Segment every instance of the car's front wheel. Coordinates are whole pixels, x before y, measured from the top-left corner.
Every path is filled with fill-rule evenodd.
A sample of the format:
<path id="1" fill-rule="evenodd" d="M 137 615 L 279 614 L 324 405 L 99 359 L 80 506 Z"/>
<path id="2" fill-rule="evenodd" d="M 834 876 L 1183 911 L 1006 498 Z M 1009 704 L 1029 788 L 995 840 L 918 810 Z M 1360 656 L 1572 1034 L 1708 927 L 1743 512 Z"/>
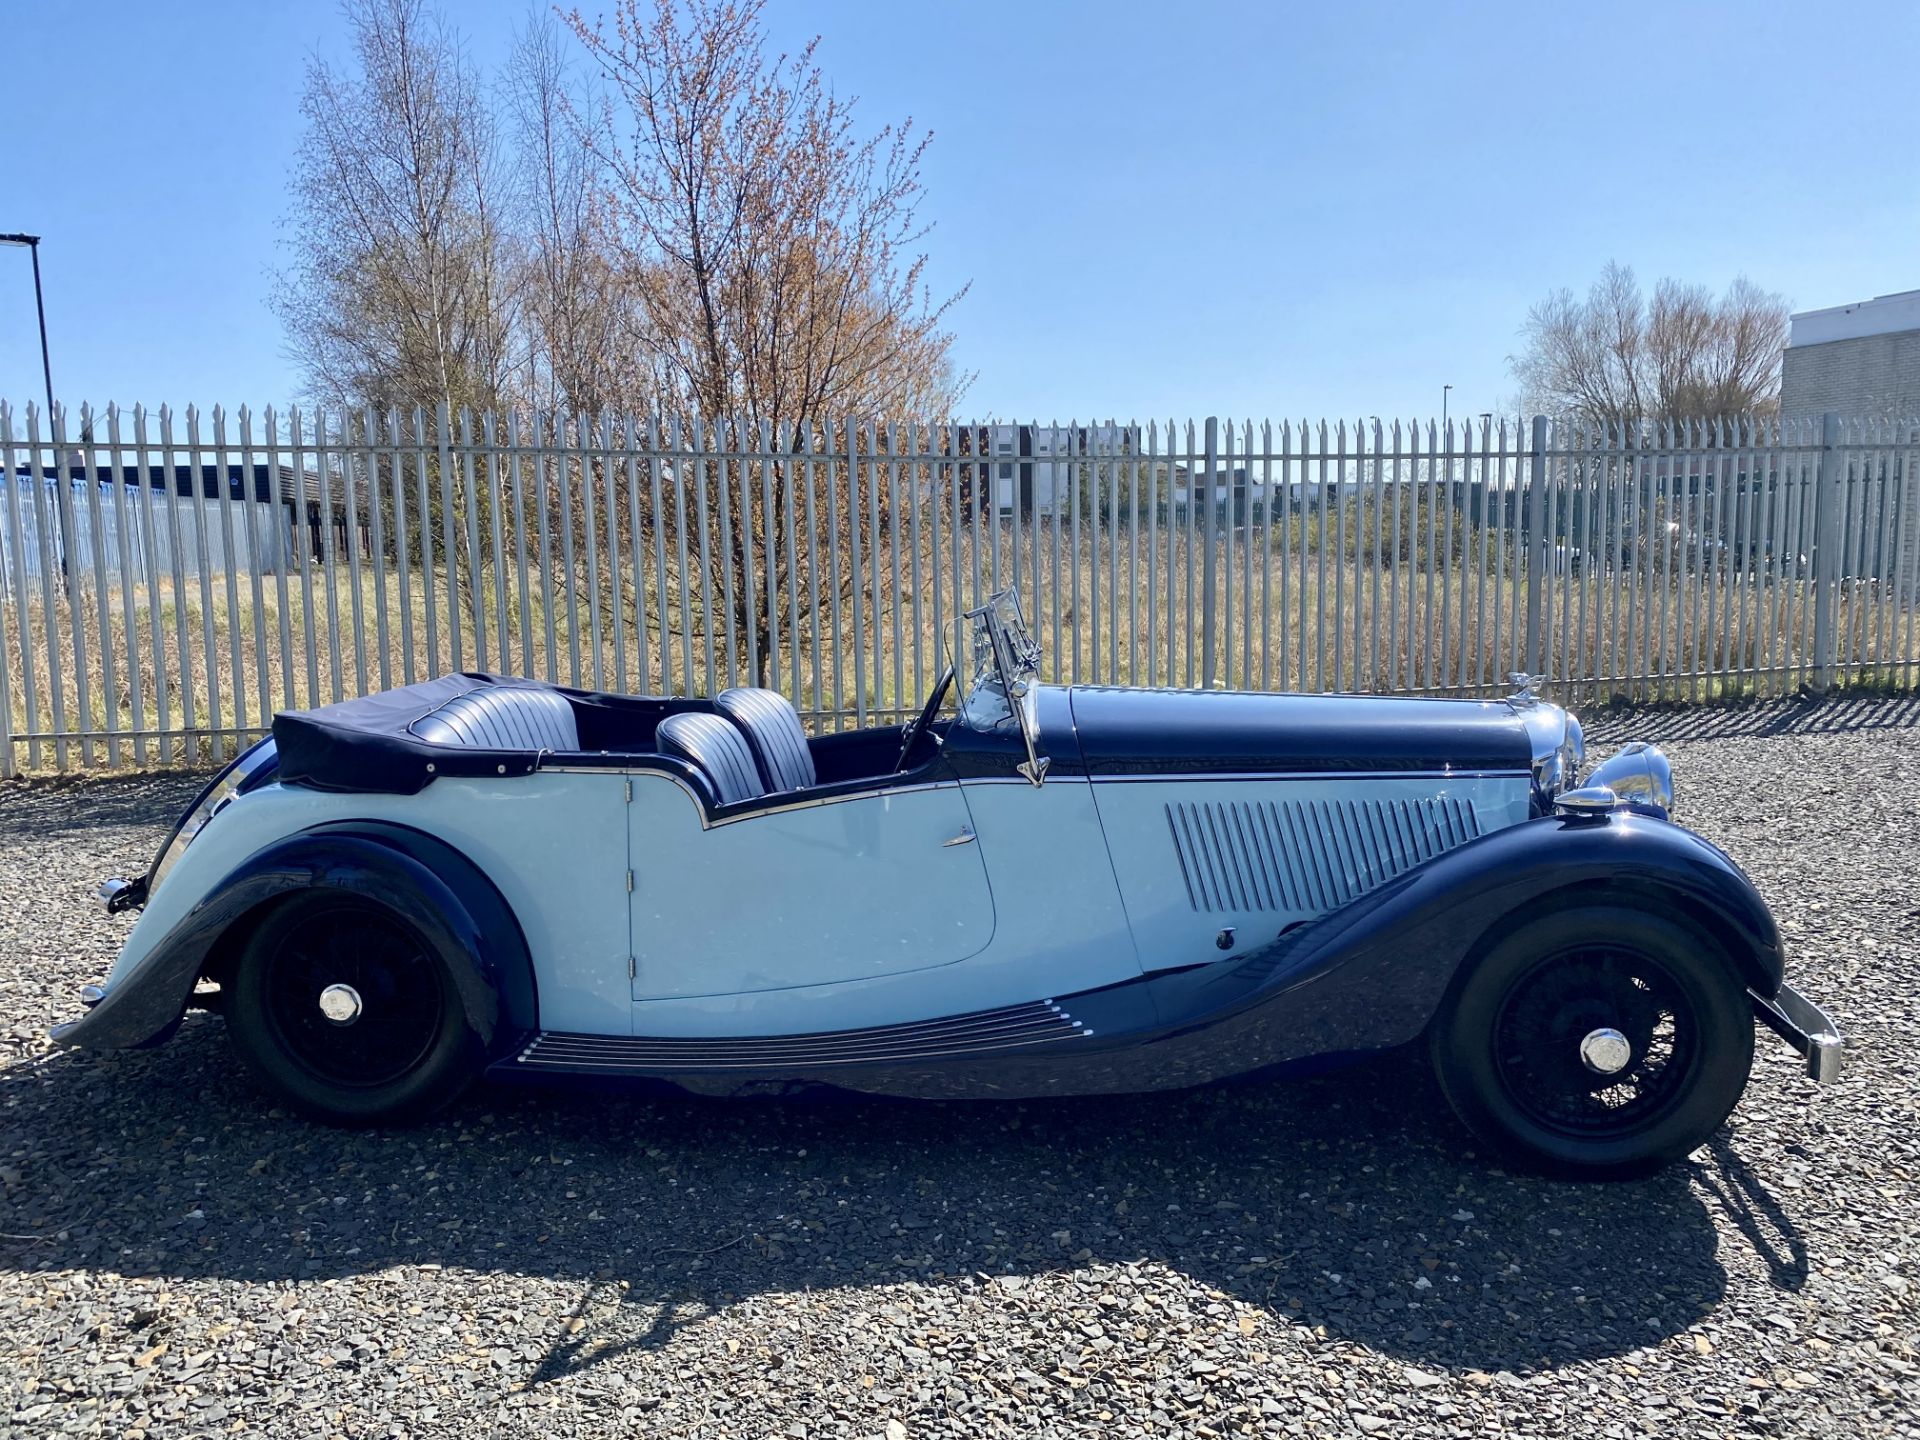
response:
<path id="1" fill-rule="evenodd" d="M 1745 1088 L 1753 1058 L 1753 1023 L 1748 997 L 1709 939 L 1672 918 L 1630 906 L 1598 905 L 1554 912 L 1512 930 L 1477 959 L 1451 992 L 1429 1032 L 1433 1059 L 1443 1091 L 1460 1117 L 1480 1138 L 1512 1157 L 1558 1173 L 1588 1176 L 1636 1175 L 1686 1155 L 1721 1127 Z"/>
<path id="2" fill-rule="evenodd" d="M 242 1057 L 263 1081 L 302 1113 L 334 1124 L 368 1125 L 417 1119 L 445 1105 L 472 1081 L 480 1069 L 482 1053 L 443 958 L 399 913 L 357 896 L 314 891 L 283 902 L 264 917 L 238 960 L 225 1009 L 231 1036 Z"/>

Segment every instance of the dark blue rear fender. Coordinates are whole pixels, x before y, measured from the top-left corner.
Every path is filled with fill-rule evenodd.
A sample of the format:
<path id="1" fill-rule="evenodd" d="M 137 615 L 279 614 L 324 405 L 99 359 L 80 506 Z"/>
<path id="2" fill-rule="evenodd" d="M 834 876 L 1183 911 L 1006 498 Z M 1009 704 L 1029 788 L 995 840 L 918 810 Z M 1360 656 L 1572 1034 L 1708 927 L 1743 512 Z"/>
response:
<path id="1" fill-rule="evenodd" d="M 265 906 L 290 895 L 323 890 L 355 895 L 388 907 L 414 925 L 449 967 L 470 1024 L 491 1050 L 537 1027 L 537 1000 L 531 961 L 523 935 L 504 898 L 473 862 L 444 842 L 420 831 L 382 822 L 343 822 L 300 832 L 257 851 L 220 882 L 160 941 L 144 961 L 83 1018 L 54 1032 L 61 1043 L 98 1048 L 126 1048 L 162 1041 L 181 1018 L 198 980 L 235 955 Z"/>
<path id="2" fill-rule="evenodd" d="M 1512 927 L 1552 910 L 1576 905 L 1636 903 L 1673 917 L 1704 938 L 1738 984 L 1766 997 L 1777 993 L 1783 980 L 1783 954 L 1776 924 L 1748 879 L 1724 853 L 1700 837 L 1667 822 L 1617 812 L 1603 822 L 1541 818 L 1503 829 L 1450 852 L 1236 964 L 1166 976 L 1154 982 L 1157 1010 L 1168 1022 L 1233 1033 L 1235 1014 L 1255 1017 L 1276 1062 L 1311 1052 L 1380 1049 L 1413 1039 L 1423 1030 L 1464 965 Z"/>

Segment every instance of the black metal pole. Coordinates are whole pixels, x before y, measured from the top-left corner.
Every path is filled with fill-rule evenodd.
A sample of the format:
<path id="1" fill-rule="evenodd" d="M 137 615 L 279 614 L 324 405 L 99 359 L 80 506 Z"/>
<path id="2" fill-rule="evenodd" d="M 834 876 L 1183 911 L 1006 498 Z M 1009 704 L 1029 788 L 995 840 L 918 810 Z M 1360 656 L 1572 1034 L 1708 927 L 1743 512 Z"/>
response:
<path id="1" fill-rule="evenodd" d="M 47 422 L 50 436 L 53 422 L 54 394 L 51 379 L 50 360 L 41 273 L 38 258 L 38 236 L 28 240 L 33 272 L 40 343 L 42 354 L 44 383 L 48 408 Z"/>
<path id="2" fill-rule="evenodd" d="M 54 474 L 58 477 L 60 464 L 57 444 L 54 440 L 55 406 L 50 367 L 50 356 L 45 315 L 43 286 L 38 258 L 39 236 L 22 236 L 29 248 L 33 273 L 40 344 L 42 352 L 43 378 L 47 403 L 46 423 L 48 440 L 54 459 Z M 56 506 L 56 520 L 59 530 L 60 565 L 63 576 L 69 574 L 69 532 L 66 513 L 68 497 L 62 484 L 62 493 Z"/>

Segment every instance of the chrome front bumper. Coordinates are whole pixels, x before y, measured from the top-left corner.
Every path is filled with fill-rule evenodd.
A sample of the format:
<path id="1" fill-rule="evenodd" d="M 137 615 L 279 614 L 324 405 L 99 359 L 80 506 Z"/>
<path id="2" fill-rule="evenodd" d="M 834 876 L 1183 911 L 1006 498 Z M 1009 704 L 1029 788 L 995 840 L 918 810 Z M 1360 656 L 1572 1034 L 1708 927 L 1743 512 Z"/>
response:
<path id="1" fill-rule="evenodd" d="M 1750 993 L 1756 1016 L 1804 1057 L 1808 1076 L 1820 1084 L 1831 1083 L 1839 1077 L 1843 1065 L 1844 1041 L 1833 1021 L 1822 1009 L 1790 986 L 1783 984 L 1777 995 L 1769 999 Z"/>

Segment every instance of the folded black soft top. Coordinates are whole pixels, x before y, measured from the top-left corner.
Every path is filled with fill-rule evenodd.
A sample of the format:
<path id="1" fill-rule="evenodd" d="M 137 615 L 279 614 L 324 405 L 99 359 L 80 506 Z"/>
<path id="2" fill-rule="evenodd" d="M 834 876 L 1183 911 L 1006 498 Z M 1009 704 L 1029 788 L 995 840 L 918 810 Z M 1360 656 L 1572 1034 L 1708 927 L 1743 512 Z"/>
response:
<path id="1" fill-rule="evenodd" d="M 276 713 L 273 726 L 282 780 L 332 790 L 412 794 L 442 775 L 525 775 L 537 767 L 539 752 L 434 744 L 415 736 L 409 727 L 451 700 L 475 690 L 495 686 L 539 686 L 539 682 L 474 673 L 456 673 L 304 711 Z M 541 686 L 572 698 L 588 693 Z"/>
<path id="2" fill-rule="evenodd" d="M 576 763 L 615 763 L 654 751 L 654 732 L 661 718 L 676 711 L 712 709 L 709 701 L 693 698 L 625 695 L 556 685 L 537 680 L 464 671 L 309 710 L 277 713 L 273 725 L 282 781 L 330 790 L 414 794 L 441 776 L 525 776 L 562 754 Z M 527 744 L 504 746 L 425 739 L 414 731 L 417 723 L 473 691 L 539 690 L 547 703 L 532 708 L 552 714 L 551 696 L 563 697 L 570 710 L 577 748 Z M 425 727 L 444 735 L 462 725 Z"/>

